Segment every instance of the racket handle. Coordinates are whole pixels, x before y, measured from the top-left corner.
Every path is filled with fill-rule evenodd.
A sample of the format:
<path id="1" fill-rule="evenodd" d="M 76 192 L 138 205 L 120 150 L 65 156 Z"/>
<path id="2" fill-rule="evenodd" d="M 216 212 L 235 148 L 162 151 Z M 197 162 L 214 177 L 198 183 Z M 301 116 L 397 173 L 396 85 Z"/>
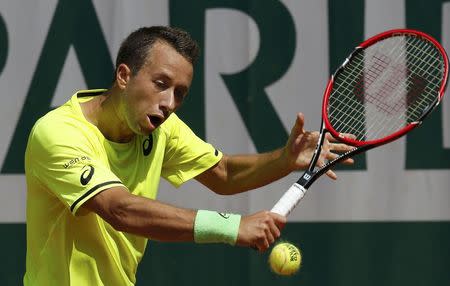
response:
<path id="1" fill-rule="evenodd" d="M 275 205 L 272 209 L 271 212 L 273 212 L 281 215 L 286 216 L 291 212 L 300 201 L 303 197 L 306 192 L 306 189 L 298 183 L 294 183 L 283 195 Z"/>

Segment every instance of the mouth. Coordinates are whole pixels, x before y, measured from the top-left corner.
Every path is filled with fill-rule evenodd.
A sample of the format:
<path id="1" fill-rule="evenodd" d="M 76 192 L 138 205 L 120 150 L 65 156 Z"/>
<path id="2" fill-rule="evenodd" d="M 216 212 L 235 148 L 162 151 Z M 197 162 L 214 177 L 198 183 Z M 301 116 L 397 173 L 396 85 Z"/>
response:
<path id="1" fill-rule="evenodd" d="M 148 115 L 149 120 L 151 124 L 152 125 L 156 128 L 163 123 L 164 119 L 162 116 L 152 115 Z"/>

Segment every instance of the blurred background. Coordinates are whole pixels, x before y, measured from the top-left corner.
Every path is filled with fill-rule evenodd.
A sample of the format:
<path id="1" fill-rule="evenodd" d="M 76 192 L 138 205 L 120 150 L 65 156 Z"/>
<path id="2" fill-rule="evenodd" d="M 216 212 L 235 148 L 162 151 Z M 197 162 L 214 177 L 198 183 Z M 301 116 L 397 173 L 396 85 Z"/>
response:
<path id="1" fill-rule="evenodd" d="M 25 1 L 3 0 L 0 4 L 0 127 L 0 241 L 3 250 L 0 265 L 0 285 L 21 285 L 25 267 L 26 240 L 25 223 L 26 188 L 23 170 L 23 157 L 28 134 L 34 122 L 45 113 L 68 100 L 77 90 L 91 88 L 108 88 L 111 83 L 115 56 L 122 40 L 132 31 L 142 26 L 169 25 L 187 29 L 200 44 L 202 53 L 188 99 L 179 114 L 200 136 L 228 154 L 268 151 L 284 145 L 297 112 L 305 113 L 307 129 L 319 129 L 323 91 L 330 75 L 359 42 L 384 30 L 396 28 L 413 28 L 429 33 L 450 50 L 450 1 L 436 0 L 200 0 L 137 0 L 133 1 L 79 0 L 53 0 Z M 298 274 L 291 277 L 279 277 L 270 272 L 267 262 L 268 253 L 260 254 L 251 250 L 223 245 L 204 245 L 150 242 L 138 272 L 138 285 L 450 285 L 450 97 L 446 99 L 424 126 L 401 140 L 358 157 L 355 166 L 338 169 L 338 181 L 321 178 L 291 215 L 282 237 L 300 247 L 303 253 L 303 265 Z M 221 197 L 211 193 L 195 182 L 189 182 L 177 189 L 162 181 L 158 199 L 183 207 L 209 209 L 246 214 L 271 207 L 300 174 L 295 173 L 273 184 L 249 193 L 232 197 Z"/>

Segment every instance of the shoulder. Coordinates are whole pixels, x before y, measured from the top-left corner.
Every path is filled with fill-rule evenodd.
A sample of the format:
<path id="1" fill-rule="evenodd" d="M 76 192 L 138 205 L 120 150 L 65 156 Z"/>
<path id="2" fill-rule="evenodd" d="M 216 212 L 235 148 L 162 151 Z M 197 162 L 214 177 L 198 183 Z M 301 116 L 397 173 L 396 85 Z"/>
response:
<path id="1" fill-rule="evenodd" d="M 81 143 L 86 140 L 91 136 L 93 136 L 92 131 L 89 131 L 89 125 L 70 113 L 65 106 L 62 106 L 52 111 L 51 111 L 42 117 L 36 122 L 31 131 L 28 144 L 31 145 L 40 145 L 44 147 L 49 148 L 56 146 L 65 146 L 63 145 L 73 146 Z"/>
<path id="2" fill-rule="evenodd" d="M 191 132 L 191 130 L 186 123 L 185 123 L 174 113 L 172 113 L 169 117 L 160 127 L 162 132 L 166 134 L 167 136 L 171 137 L 180 133 L 187 132 L 185 131 Z"/>
<path id="3" fill-rule="evenodd" d="M 63 138 L 69 133 L 77 132 L 76 123 L 72 118 L 65 116 L 56 110 L 55 110 L 48 113 L 44 116 L 39 119 L 35 124 L 32 130 L 32 135 L 41 137 L 50 138 L 57 138 L 59 137 Z"/>
<path id="4" fill-rule="evenodd" d="M 85 90 L 77 91 L 66 103 L 47 113 L 38 120 L 33 127 L 32 133 L 46 135 L 46 137 L 60 137 L 67 138 L 67 136 L 72 134 L 75 135 L 82 133 L 92 133 L 96 134 L 96 127 L 87 121 L 82 112 L 80 106 L 80 102 L 85 102 L 100 94 L 104 93 L 107 90 L 101 89 L 95 90 Z"/>
<path id="5" fill-rule="evenodd" d="M 180 118 L 174 113 L 172 113 L 160 127 L 165 132 L 169 132 L 174 128 L 175 128 L 182 122 Z"/>

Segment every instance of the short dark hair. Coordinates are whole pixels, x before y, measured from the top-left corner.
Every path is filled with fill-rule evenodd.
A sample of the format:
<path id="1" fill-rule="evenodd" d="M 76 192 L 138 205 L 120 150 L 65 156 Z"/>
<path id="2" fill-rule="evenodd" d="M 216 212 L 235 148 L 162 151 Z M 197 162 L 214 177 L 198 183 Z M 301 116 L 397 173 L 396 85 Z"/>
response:
<path id="1" fill-rule="evenodd" d="M 151 48 L 155 42 L 159 40 L 167 43 L 175 49 L 180 54 L 185 58 L 193 65 L 194 65 L 197 60 L 199 52 L 199 47 L 195 40 L 193 40 L 189 33 L 179 28 L 163 26 L 154 26 L 150 27 L 143 27 L 131 33 L 121 44 L 116 60 L 115 68 L 117 71 L 118 66 L 123 63 L 129 67 L 133 75 L 136 75 L 144 64 Z"/>

